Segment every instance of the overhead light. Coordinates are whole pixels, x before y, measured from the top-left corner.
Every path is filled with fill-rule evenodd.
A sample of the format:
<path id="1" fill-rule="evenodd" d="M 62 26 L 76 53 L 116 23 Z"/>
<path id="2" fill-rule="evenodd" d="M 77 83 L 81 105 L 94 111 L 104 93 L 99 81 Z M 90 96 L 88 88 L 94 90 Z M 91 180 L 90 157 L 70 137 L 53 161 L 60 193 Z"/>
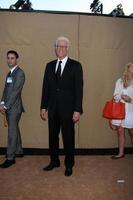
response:
<path id="1" fill-rule="evenodd" d="M 18 10 L 25 2 L 25 0 L 18 0 L 16 3 L 10 6 L 10 9 L 14 9 Z"/>
<path id="2" fill-rule="evenodd" d="M 102 14 L 103 12 L 103 4 L 98 0 L 93 0 L 92 4 L 91 2 L 90 8 L 92 11 L 92 13 L 98 13 Z"/>
<path id="3" fill-rule="evenodd" d="M 18 0 L 15 4 L 11 5 L 10 8 L 11 9 L 20 10 L 18 9 L 23 10 L 33 10 L 32 6 L 32 2 L 31 4 L 30 0 Z"/>
<path id="4" fill-rule="evenodd" d="M 109 14 L 115 17 L 118 16 L 124 16 L 125 15 L 122 7 L 122 4 L 118 4 L 117 7 Z"/>

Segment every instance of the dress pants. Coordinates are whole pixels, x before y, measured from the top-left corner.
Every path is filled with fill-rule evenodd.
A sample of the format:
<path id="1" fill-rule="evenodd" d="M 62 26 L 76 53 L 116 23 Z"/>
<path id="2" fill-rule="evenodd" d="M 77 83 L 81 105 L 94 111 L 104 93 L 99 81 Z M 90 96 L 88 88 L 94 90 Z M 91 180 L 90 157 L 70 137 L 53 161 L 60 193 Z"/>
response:
<path id="1" fill-rule="evenodd" d="M 21 154 L 23 153 L 21 137 L 20 132 L 19 125 L 19 121 L 21 117 L 21 113 L 7 113 L 6 116 L 8 124 L 8 138 L 7 151 L 7 155 L 6 155 L 8 160 L 12 160 L 15 159 L 15 155 L 17 154 Z"/>
<path id="2" fill-rule="evenodd" d="M 65 166 L 68 167 L 73 167 L 74 163 L 74 155 L 75 137 L 74 124 L 72 120 L 72 118 L 68 119 L 66 118 L 62 118 L 58 112 L 56 111 L 55 115 L 53 117 L 49 117 L 49 148 L 50 152 L 51 162 L 58 162 L 59 160 L 59 134 L 61 129 L 63 142 L 64 147 L 65 161 Z"/>

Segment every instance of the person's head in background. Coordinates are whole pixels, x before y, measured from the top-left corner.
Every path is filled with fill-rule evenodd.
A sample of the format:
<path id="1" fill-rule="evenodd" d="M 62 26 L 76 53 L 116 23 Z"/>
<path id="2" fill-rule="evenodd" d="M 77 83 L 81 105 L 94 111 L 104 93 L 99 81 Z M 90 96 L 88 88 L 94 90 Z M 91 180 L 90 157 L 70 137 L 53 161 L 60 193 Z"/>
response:
<path id="1" fill-rule="evenodd" d="M 18 61 L 19 55 L 16 51 L 13 50 L 9 50 L 7 53 L 7 63 L 10 69 L 11 68 L 12 68 L 16 66 Z"/>

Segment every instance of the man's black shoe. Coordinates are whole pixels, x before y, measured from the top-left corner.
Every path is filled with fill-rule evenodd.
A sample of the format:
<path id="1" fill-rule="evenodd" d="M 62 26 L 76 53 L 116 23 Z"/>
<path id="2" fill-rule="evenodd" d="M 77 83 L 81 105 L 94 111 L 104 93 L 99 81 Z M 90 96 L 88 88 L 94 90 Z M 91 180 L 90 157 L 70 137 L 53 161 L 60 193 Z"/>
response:
<path id="1" fill-rule="evenodd" d="M 43 168 L 43 170 L 48 171 L 53 170 L 55 168 L 60 167 L 60 162 L 56 163 L 51 163 L 47 166 Z"/>
<path id="2" fill-rule="evenodd" d="M 5 160 L 5 162 L 0 165 L 0 168 L 7 168 L 16 163 L 16 161 L 14 160 Z"/>
<path id="3" fill-rule="evenodd" d="M 19 157 L 20 158 L 24 157 L 24 154 L 22 153 L 20 154 L 15 154 L 15 157 Z M 5 155 L 5 159 L 6 158 L 9 156 Z"/>
<path id="4" fill-rule="evenodd" d="M 71 167 L 67 167 L 65 171 L 65 176 L 71 176 L 72 174 L 72 168 Z"/>
<path id="5" fill-rule="evenodd" d="M 24 154 L 16 154 L 16 157 L 22 158 L 23 156 L 24 158 Z"/>

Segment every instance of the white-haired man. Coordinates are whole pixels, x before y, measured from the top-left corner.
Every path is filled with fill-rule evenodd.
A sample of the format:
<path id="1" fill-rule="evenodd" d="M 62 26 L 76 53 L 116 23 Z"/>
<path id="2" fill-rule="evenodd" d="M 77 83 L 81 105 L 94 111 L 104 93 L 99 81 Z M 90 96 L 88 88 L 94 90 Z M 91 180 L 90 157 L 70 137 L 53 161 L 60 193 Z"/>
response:
<path id="1" fill-rule="evenodd" d="M 69 42 L 68 38 L 64 37 L 58 37 L 55 43 L 55 53 L 58 59 L 49 62 L 46 66 L 44 77 L 42 90 L 41 109 L 40 114 L 42 119 L 45 120 L 47 119 L 47 110 L 48 112 L 49 138 L 49 144 L 50 156 L 51 160 L 49 165 L 43 169 L 48 171 L 60 166 L 59 153 L 59 133 L 61 129 L 62 135 L 64 148 L 65 160 L 65 176 L 69 176 L 72 175 L 72 169 L 74 165 L 74 157 L 75 135 L 74 125 L 78 121 L 82 112 L 83 83 L 83 76 L 82 67 L 79 62 L 69 58 L 68 56 Z"/>

